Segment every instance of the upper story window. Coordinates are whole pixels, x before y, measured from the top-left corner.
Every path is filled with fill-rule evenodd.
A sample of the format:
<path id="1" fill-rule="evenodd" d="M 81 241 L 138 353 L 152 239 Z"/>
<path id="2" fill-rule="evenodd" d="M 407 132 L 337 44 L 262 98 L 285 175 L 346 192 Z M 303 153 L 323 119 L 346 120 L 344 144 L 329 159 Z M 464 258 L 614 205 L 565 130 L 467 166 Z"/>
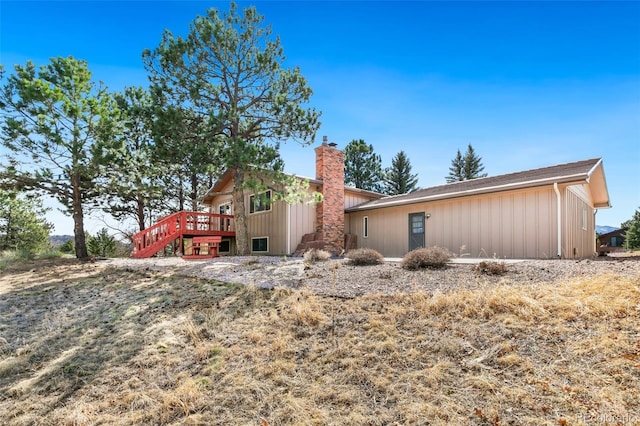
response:
<path id="1" fill-rule="evenodd" d="M 254 213 L 271 210 L 271 190 L 258 194 L 251 195 L 249 198 L 249 204 L 250 214 Z"/>

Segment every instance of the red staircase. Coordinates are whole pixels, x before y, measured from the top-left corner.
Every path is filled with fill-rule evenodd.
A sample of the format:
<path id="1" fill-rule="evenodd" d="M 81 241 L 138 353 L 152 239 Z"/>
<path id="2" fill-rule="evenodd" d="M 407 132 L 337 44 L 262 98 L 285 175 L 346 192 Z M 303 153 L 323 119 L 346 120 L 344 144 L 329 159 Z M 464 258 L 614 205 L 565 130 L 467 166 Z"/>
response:
<path id="1" fill-rule="evenodd" d="M 235 237 L 235 231 L 234 216 L 202 212 L 183 211 L 166 216 L 150 227 L 133 235 L 133 251 L 130 257 L 139 258 L 146 258 L 151 257 L 162 251 L 167 252 L 167 248 L 173 245 L 175 252 L 183 252 L 183 239 L 199 236 L 222 236 Z"/>

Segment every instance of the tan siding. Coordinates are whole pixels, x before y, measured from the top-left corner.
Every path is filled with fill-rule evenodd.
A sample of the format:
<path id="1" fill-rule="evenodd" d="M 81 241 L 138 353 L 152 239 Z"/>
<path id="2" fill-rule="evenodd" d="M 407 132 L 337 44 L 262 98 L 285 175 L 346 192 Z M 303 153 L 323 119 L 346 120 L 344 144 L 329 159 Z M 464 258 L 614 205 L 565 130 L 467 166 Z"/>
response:
<path id="1" fill-rule="evenodd" d="M 596 250 L 595 235 L 595 220 L 592 207 L 587 200 L 583 198 L 587 194 L 579 187 L 568 187 L 565 191 L 565 211 L 563 249 L 563 256 L 569 258 L 584 258 L 593 256 Z M 585 215 L 586 223 L 586 229 L 583 229 L 583 215 Z"/>
<path id="2" fill-rule="evenodd" d="M 271 210 L 267 211 L 259 212 L 247 215 L 247 224 L 250 241 L 251 244 L 251 238 L 269 237 L 268 255 L 282 255 L 286 254 L 287 247 L 286 242 L 286 213 L 287 203 L 280 201 L 273 203 Z M 250 194 L 245 194 L 245 205 L 249 211 L 249 200 Z"/>
<path id="3" fill-rule="evenodd" d="M 297 246 L 301 241 L 304 234 L 306 234 L 315 232 L 316 226 L 316 208 L 315 204 L 292 204 L 290 207 L 290 253 L 286 254 L 291 254 L 295 251 Z"/>
<path id="4" fill-rule="evenodd" d="M 219 206 L 222 204 L 228 203 L 232 201 L 232 196 L 231 192 L 233 189 L 233 181 L 228 182 L 225 186 L 219 191 L 223 193 L 228 193 L 229 194 L 219 195 L 215 196 L 211 201 L 209 207 L 209 211 L 212 213 L 219 213 Z"/>
<path id="5" fill-rule="evenodd" d="M 347 189 L 345 189 L 345 193 L 344 198 L 345 209 L 370 201 L 377 198 L 360 193 L 351 192 Z"/>
<path id="6" fill-rule="evenodd" d="M 555 196 L 551 187 L 520 191 L 514 191 L 486 196 L 469 197 L 408 205 L 358 212 L 352 212 L 349 216 L 349 225 L 352 232 L 358 235 L 358 243 L 360 247 L 374 248 L 387 256 L 402 257 L 408 251 L 408 213 L 424 212 L 430 216 L 425 225 L 425 245 L 447 248 L 456 254 L 474 257 L 531 258 L 547 257 L 553 251 L 553 230 L 549 228 L 551 218 L 555 211 Z M 369 217 L 369 238 L 362 240 L 362 219 L 365 215 Z"/>

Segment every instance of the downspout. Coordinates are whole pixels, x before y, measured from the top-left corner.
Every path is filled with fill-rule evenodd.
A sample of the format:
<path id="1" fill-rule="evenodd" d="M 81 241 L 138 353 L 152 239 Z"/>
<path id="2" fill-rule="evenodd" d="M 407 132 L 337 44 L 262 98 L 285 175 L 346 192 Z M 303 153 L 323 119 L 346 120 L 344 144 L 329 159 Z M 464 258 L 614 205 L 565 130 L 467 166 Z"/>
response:
<path id="1" fill-rule="evenodd" d="M 557 202 L 557 257 L 561 259 L 562 253 L 562 226 L 561 203 L 561 196 L 558 185 L 555 181 L 553 187 L 556 194 Z"/>
<path id="2" fill-rule="evenodd" d="M 286 225 L 286 240 L 287 238 L 286 247 L 286 251 L 287 255 L 291 255 L 291 204 L 287 203 Z"/>

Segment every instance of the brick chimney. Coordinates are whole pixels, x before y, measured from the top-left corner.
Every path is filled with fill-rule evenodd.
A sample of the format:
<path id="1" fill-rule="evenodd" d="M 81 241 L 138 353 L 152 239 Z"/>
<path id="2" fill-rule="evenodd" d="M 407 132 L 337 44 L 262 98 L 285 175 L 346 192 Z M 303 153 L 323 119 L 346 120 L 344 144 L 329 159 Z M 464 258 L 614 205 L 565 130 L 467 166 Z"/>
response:
<path id="1" fill-rule="evenodd" d="M 324 135 L 322 145 L 316 148 L 316 179 L 323 181 L 322 187 L 323 201 L 317 204 L 316 210 L 317 220 L 317 232 L 322 233 L 325 249 L 337 255 L 342 254 L 344 247 L 344 233 L 345 229 L 344 218 L 344 153 L 336 147 L 336 143 L 327 143 L 327 137 Z"/>

